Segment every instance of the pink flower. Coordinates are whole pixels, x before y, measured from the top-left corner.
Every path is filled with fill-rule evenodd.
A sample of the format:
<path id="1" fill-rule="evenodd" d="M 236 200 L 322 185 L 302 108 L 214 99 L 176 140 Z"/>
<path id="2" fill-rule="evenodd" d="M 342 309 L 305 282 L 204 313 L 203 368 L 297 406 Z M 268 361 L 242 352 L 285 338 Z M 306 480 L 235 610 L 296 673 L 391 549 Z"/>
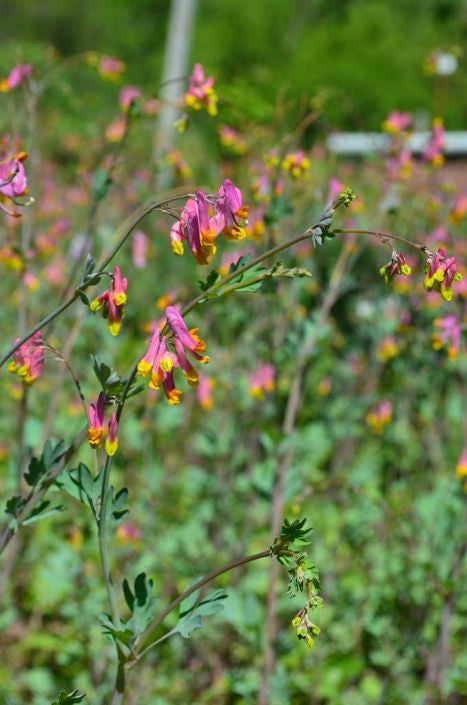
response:
<path id="1" fill-rule="evenodd" d="M 12 68 L 8 77 L 0 83 L 0 91 L 7 92 L 17 87 L 27 79 L 31 75 L 33 68 L 32 64 L 19 64 Z"/>
<path id="2" fill-rule="evenodd" d="M 120 107 L 123 112 L 127 112 L 130 110 L 132 103 L 138 100 L 142 96 L 142 92 L 138 87 L 133 85 L 129 85 L 121 89 L 119 97 L 119 103 Z"/>
<path id="3" fill-rule="evenodd" d="M 261 365 L 251 373 L 249 380 L 249 389 L 251 396 L 262 401 L 265 397 L 265 394 L 273 391 L 275 384 L 274 380 L 275 376 L 275 369 L 273 365 L 266 363 Z"/>
<path id="4" fill-rule="evenodd" d="M 444 300 L 451 301 L 453 297 L 452 285 L 454 281 L 462 281 L 462 275 L 457 270 L 457 266 L 455 261 L 455 257 L 448 257 L 445 249 L 441 246 L 433 256 L 432 252 L 428 257 L 425 268 L 426 275 L 424 281 L 425 288 L 429 291 L 434 290 L 439 292 Z"/>
<path id="5" fill-rule="evenodd" d="M 91 447 L 96 448 L 100 446 L 103 431 L 103 427 L 105 410 L 105 395 L 101 391 L 95 403 L 90 403 L 88 407 L 88 440 Z"/>
<path id="6" fill-rule="evenodd" d="M 214 402 L 213 395 L 214 383 L 212 379 L 200 373 L 199 378 L 199 384 L 197 388 L 197 398 L 200 405 L 204 410 L 209 411 L 213 406 Z"/>
<path id="7" fill-rule="evenodd" d="M 146 265 L 146 261 L 148 245 L 148 239 L 146 235 L 143 231 L 140 230 L 133 234 L 132 245 L 132 255 L 134 266 L 142 270 Z"/>
<path id="8" fill-rule="evenodd" d="M 456 473 L 457 477 L 462 478 L 467 478 L 467 447 L 463 449 L 463 450 L 456 467 Z"/>
<path id="9" fill-rule="evenodd" d="M 207 264 L 212 258 L 216 251 L 215 241 L 217 233 L 214 227 L 215 221 L 209 215 L 209 209 L 207 199 L 203 191 L 200 190 L 196 192 L 196 199 L 189 199 L 186 204 L 181 214 L 180 220 L 175 223 L 171 229 L 170 235 L 173 252 L 181 256 L 184 251 L 183 242 L 187 240 L 191 250 L 198 264 Z"/>
<path id="10" fill-rule="evenodd" d="M 108 456 L 113 456 L 117 452 L 118 446 L 118 429 L 117 412 L 114 410 L 108 423 L 108 429 L 107 436 L 105 444 L 105 451 Z"/>
<path id="11" fill-rule="evenodd" d="M 22 345 L 13 355 L 13 359 L 8 366 L 8 370 L 12 373 L 16 373 L 23 381 L 27 385 L 31 385 L 40 375 L 42 371 L 44 362 L 44 354 L 42 340 L 42 333 L 38 331 Z"/>
<path id="12" fill-rule="evenodd" d="M 125 63 L 118 58 L 106 56 L 102 56 L 99 63 L 98 69 L 99 73 L 103 78 L 111 80 L 118 80 L 125 69 Z"/>
<path id="13" fill-rule="evenodd" d="M 449 315 L 435 319 L 434 324 L 438 330 L 432 337 L 432 346 L 434 350 L 439 350 L 448 345 L 448 357 L 454 360 L 457 356 L 459 351 L 461 335 L 461 325 L 459 319 L 454 315 Z"/>
<path id="14" fill-rule="evenodd" d="M 214 77 L 205 78 L 204 70 L 200 62 L 194 65 L 193 71 L 190 77 L 188 90 L 184 98 L 184 103 L 187 108 L 191 108 L 195 110 L 199 110 L 203 107 L 206 109 L 209 115 L 214 116 L 217 114 L 217 95 L 214 90 Z"/>
<path id="15" fill-rule="evenodd" d="M 17 154 L 5 158 L 0 161 L 0 209 L 9 215 L 15 217 L 19 217 L 20 213 L 8 209 L 4 204 L 10 200 L 16 204 L 16 199 L 28 194 L 27 180 L 24 163 L 27 157 L 27 152 L 18 152 Z"/>
<path id="16" fill-rule="evenodd" d="M 430 162 L 435 166 L 441 166 L 444 162 L 444 158 L 443 151 L 445 147 L 445 143 L 443 121 L 440 117 L 433 120 L 432 134 L 423 152 L 423 157 L 426 161 Z"/>
<path id="17" fill-rule="evenodd" d="M 126 292 L 127 288 L 127 278 L 122 278 L 119 266 L 115 265 L 111 284 L 110 288 L 90 303 L 90 309 L 94 312 L 101 310 L 103 318 L 108 318 L 108 327 L 112 335 L 115 336 L 120 332 L 122 319 L 124 315 L 124 311 L 127 298 Z"/>
<path id="18" fill-rule="evenodd" d="M 215 220 L 218 231 L 222 231 L 225 236 L 229 239 L 242 239 L 246 236 L 244 220 L 248 218 L 249 207 L 243 204 L 242 192 L 227 178 L 219 189 L 216 201 L 216 209 L 217 213 Z"/>
<path id="19" fill-rule="evenodd" d="M 411 113 L 405 113 L 397 111 L 391 111 L 382 125 L 383 129 L 391 134 L 395 135 L 399 134 L 410 127 L 413 119 Z"/>

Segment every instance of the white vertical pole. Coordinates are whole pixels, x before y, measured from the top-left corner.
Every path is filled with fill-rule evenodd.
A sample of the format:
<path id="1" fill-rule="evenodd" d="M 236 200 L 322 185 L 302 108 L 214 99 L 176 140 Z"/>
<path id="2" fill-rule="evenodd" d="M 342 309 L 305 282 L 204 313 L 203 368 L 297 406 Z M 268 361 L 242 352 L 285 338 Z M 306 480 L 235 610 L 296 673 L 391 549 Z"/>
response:
<path id="1" fill-rule="evenodd" d="M 194 30 L 194 22 L 197 0 L 172 0 L 169 18 L 162 77 L 163 86 L 161 90 L 162 105 L 158 118 L 154 143 L 154 159 L 156 163 L 171 148 L 174 132 L 174 123 L 178 113 L 177 104 L 186 88 L 184 82 L 170 80 L 186 76 L 189 70 L 188 62 Z M 162 191 L 169 186 L 171 173 L 169 168 L 158 164 L 159 168 L 156 179 L 156 187 Z"/>

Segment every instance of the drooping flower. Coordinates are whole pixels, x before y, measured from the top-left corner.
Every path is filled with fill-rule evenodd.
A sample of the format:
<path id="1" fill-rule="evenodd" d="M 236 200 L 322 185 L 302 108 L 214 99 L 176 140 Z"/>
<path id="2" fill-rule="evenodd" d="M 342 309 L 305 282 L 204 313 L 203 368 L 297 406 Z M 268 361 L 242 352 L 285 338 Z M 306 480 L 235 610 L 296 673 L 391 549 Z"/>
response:
<path id="1" fill-rule="evenodd" d="M 12 373 L 16 373 L 22 380 L 24 384 L 31 385 L 40 375 L 42 371 L 44 362 L 44 354 L 42 336 L 41 332 L 39 331 L 28 339 L 14 354 L 12 360 L 8 366 L 8 370 Z"/>
<path id="2" fill-rule="evenodd" d="M 444 157 L 443 153 L 445 146 L 445 141 L 443 121 L 440 117 L 433 119 L 432 131 L 431 136 L 423 152 L 423 158 L 435 166 L 441 166 L 444 162 Z"/>
<path id="3" fill-rule="evenodd" d="M 118 429 L 117 412 L 114 410 L 108 423 L 108 428 L 107 435 L 105 443 L 105 451 L 108 456 L 113 456 L 117 452 L 118 446 Z"/>
<path id="4" fill-rule="evenodd" d="M 207 111 L 209 115 L 214 116 L 217 114 L 217 102 L 218 98 L 216 93 L 213 88 L 214 84 L 214 77 L 205 78 L 204 69 L 200 63 L 195 63 L 189 82 L 189 86 L 184 98 L 185 107 L 200 110 L 204 107 Z"/>
<path id="5" fill-rule="evenodd" d="M 264 400 L 266 394 L 273 391 L 275 384 L 275 370 L 274 366 L 268 363 L 260 365 L 257 369 L 252 372 L 249 379 L 249 392 L 252 397 L 259 400 Z"/>
<path id="6" fill-rule="evenodd" d="M 4 92 L 8 92 L 19 86 L 22 83 L 31 75 L 33 68 L 32 64 L 18 64 L 12 68 L 8 77 L 0 82 L 0 91 Z"/>
<path id="7" fill-rule="evenodd" d="M 405 113 L 398 111 L 391 111 L 388 116 L 382 124 L 382 128 L 387 132 L 393 135 L 397 135 L 404 131 L 408 129 L 412 124 L 413 119 L 411 113 Z"/>
<path id="8" fill-rule="evenodd" d="M 105 395 L 101 391 L 96 401 L 97 402 L 90 403 L 88 407 L 88 440 L 91 447 L 95 448 L 99 447 L 102 439 L 104 419 L 105 407 Z"/>
<path id="9" fill-rule="evenodd" d="M 380 275 L 383 277 L 386 284 L 390 282 L 395 275 L 405 275 L 407 276 L 411 274 L 411 268 L 406 259 L 403 253 L 393 250 L 390 261 L 380 268 Z"/>
<path id="10" fill-rule="evenodd" d="M 459 351 L 461 335 L 461 325 L 459 319 L 454 315 L 449 315 L 435 319 L 434 324 L 438 330 L 432 336 L 432 346 L 434 350 L 440 350 L 447 346 L 447 353 L 449 358 L 454 359 L 457 357 Z"/>
<path id="11" fill-rule="evenodd" d="M 288 172 L 292 178 L 292 179 L 297 180 L 306 174 L 310 168 L 311 162 L 303 150 L 296 150 L 298 151 L 287 153 L 282 162 L 282 169 Z"/>
<path id="12" fill-rule="evenodd" d="M 10 201 L 19 206 L 16 199 L 28 194 L 26 173 L 24 163 L 27 157 L 27 152 L 21 151 L 14 155 L 0 160 L 0 209 L 9 215 L 18 218 L 21 214 L 15 211 L 10 210 L 7 205 Z"/>
<path id="13" fill-rule="evenodd" d="M 216 201 L 216 209 L 217 213 L 215 221 L 219 230 L 229 239 L 237 240 L 242 239 L 246 236 L 245 225 L 246 225 L 249 211 L 249 206 L 243 204 L 243 199 L 241 190 L 233 185 L 232 180 L 226 179 L 219 189 Z"/>
<path id="14" fill-rule="evenodd" d="M 120 332 L 122 319 L 124 315 L 124 311 L 127 298 L 126 289 L 127 291 L 127 278 L 121 276 L 119 265 L 115 265 L 110 288 L 90 303 L 90 310 L 94 312 L 101 310 L 103 318 L 108 319 L 108 327 L 112 335 L 115 336 Z"/>
<path id="15" fill-rule="evenodd" d="M 429 291 L 435 290 L 439 292 L 444 300 L 451 301 L 453 297 L 453 291 L 452 286 L 454 281 L 461 281 L 462 277 L 461 273 L 457 271 L 456 261 L 454 256 L 448 257 L 445 248 L 440 247 L 435 254 L 430 253 L 425 266 L 425 273 L 424 286 Z"/>
<path id="16" fill-rule="evenodd" d="M 180 220 L 172 226 L 170 233 L 172 248 L 175 254 L 182 255 L 184 251 L 183 243 L 186 239 L 198 264 L 208 264 L 217 249 L 215 243 L 218 232 L 215 228 L 215 219 L 209 216 L 209 208 L 205 193 L 198 189 L 195 199 L 189 198 L 181 214 Z"/>

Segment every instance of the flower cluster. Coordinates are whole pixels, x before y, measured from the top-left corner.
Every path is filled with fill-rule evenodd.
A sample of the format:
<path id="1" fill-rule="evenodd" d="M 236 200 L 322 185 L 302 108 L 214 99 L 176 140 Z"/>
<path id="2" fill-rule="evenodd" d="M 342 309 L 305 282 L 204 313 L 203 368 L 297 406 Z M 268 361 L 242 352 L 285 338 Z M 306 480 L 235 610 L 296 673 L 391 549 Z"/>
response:
<path id="1" fill-rule="evenodd" d="M 387 400 L 383 400 L 373 409 L 367 414 L 366 419 L 367 423 L 376 434 L 381 434 L 384 429 L 392 420 L 392 406 L 391 402 Z"/>
<path id="2" fill-rule="evenodd" d="M 214 84 L 214 77 L 205 78 L 204 70 L 200 62 L 194 65 L 193 71 L 190 77 L 188 90 L 185 95 L 184 102 L 186 107 L 196 110 L 200 110 L 204 107 L 207 111 L 209 115 L 214 116 L 217 114 L 217 102 L 218 98 L 216 93 L 213 88 Z"/>
<path id="3" fill-rule="evenodd" d="M 20 213 L 10 210 L 6 205 L 11 201 L 16 205 L 20 205 L 16 199 L 28 194 L 26 173 L 24 163 L 27 157 L 27 152 L 21 151 L 12 156 L 6 157 L 0 161 L 0 209 L 9 215 L 15 217 L 19 217 Z"/>
<path id="4" fill-rule="evenodd" d="M 444 158 L 443 151 L 445 147 L 445 141 L 443 121 L 440 117 L 433 119 L 432 132 L 430 138 L 423 152 L 423 158 L 435 166 L 441 166 L 444 162 Z"/>
<path id="5" fill-rule="evenodd" d="M 380 268 L 380 273 L 387 285 L 395 275 L 411 275 L 411 267 L 409 266 L 403 253 L 393 250 L 390 261 Z"/>
<path id="6" fill-rule="evenodd" d="M 23 82 L 28 79 L 32 72 L 33 68 L 32 64 L 18 64 L 11 69 L 10 73 L 6 79 L 0 81 L 0 91 L 4 92 L 8 92 L 19 86 Z"/>
<path id="7" fill-rule="evenodd" d="M 110 288 L 90 303 L 90 308 L 92 312 L 101 311 L 103 318 L 108 319 L 108 327 L 112 335 L 115 336 L 120 332 L 122 319 L 124 315 L 124 311 L 127 298 L 126 292 L 127 288 L 127 278 L 121 276 L 119 265 L 115 265 Z"/>
<path id="8" fill-rule="evenodd" d="M 12 373 L 16 373 L 22 380 L 24 384 L 31 385 L 40 376 L 44 362 L 44 352 L 42 342 L 42 333 L 38 331 L 22 345 L 19 348 L 13 355 L 13 359 L 8 366 L 8 370 Z"/>
<path id="9" fill-rule="evenodd" d="M 320 635 L 320 628 L 309 619 L 307 607 L 304 607 L 298 612 L 292 620 L 292 625 L 296 630 L 297 637 L 301 640 L 304 640 L 306 644 L 309 648 L 312 648 L 314 644 L 314 640 L 312 635 Z"/>
<path id="10" fill-rule="evenodd" d="M 432 346 L 434 350 L 440 350 L 447 346 L 447 353 L 449 358 L 454 359 L 457 357 L 459 350 L 461 335 L 461 323 L 455 315 L 447 315 L 447 316 L 435 319 L 434 324 L 438 330 L 432 336 Z"/>
<path id="11" fill-rule="evenodd" d="M 273 365 L 269 364 L 262 364 L 250 375 L 249 382 L 249 392 L 252 397 L 259 400 L 263 400 L 266 394 L 273 391 L 275 384 L 274 377 L 275 379 L 275 369 Z"/>
<path id="12" fill-rule="evenodd" d="M 188 200 L 181 214 L 180 218 L 172 227 L 170 233 L 172 248 L 175 254 L 182 255 L 184 251 L 184 244 L 186 240 L 197 262 L 202 265 L 209 263 L 216 251 L 216 239 L 221 232 L 230 240 L 240 240 L 246 236 L 245 226 L 249 208 L 243 205 L 242 193 L 230 180 L 226 179 L 221 186 L 216 196 L 210 200 L 201 189 L 197 191 L 194 198 Z"/>
<path id="13" fill-rule="evenodd" d="M 104 431 L 105 401 L 105 395 L 101 391 L 96 401 L 88 405 L 88 440 L 91 447 L 95 449 L 100 447 Z M 117 412 L 114 410 L 108 423 L 105 444 L 105 450 L 108 456 L 113 456 L 117 452 L 118 446 L 118 429 Z"/>
<path id="14" fill-rule="evenodd" d="M 293 180 L 297 180 L 306 174 L 310 168 L 311 162 L 303 150 L 298 150 L 298 151 L 287 153 L 283 160 L 281 165 L 283 170 L 289 173 Z"/>
<path id="15" fill-rule="evenodd" d="M 204 355 L 206 344 L 198 337 L 198 329 L 188 329 L 183 318 L 178 309 L 173 306 L 168 306 L 165 311 L 166 325 L 161 329 L 156 329 L 151 338 L 148 349 L 144 357 L 138 362 L 137 373 L 142 376 L 146 376 L 151 371 L 149 387 L 158 391 L 162 385 L 167 401 L 171 404 L 180 404 L 181 392 L 175 385 L 174 371 L 178 366 L 182 371 L 189 385 L 196 386 L 199 382 L 199 374 L 187 357 L 187 352 L 202 364 L 209 362 L 209 358 Z M 166 327 L 170 330 L 168 336 L 163 332 Z"/>
<path id="16" fill-rule="evenodd" d="M 454 256 L 448 257 L 445 248 L 440 247 L 435 254 L 430 253 L 426 263 L 424 285 L 426 290 L 430 291 L 434 290 L 440 293 L 443 299 L 447 301 L 451 301 L 453 297 L 453 291 L 452 286 L 454 281 L 461 281 L 462 277 L 461 273 L 457 271 L 456 261 Z"/>

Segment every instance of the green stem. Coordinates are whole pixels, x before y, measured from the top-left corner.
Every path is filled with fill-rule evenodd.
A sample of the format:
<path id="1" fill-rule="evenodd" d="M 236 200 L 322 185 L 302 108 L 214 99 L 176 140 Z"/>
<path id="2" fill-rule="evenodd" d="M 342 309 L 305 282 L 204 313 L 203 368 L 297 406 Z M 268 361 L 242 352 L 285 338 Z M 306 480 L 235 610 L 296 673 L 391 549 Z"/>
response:
<path id="1" fill-rule="evenodd" d="M 350 229 L 336 228 L 337 229 L 332 228 L 332 233 L 345 235 L 350 234 L 357 234 L 370 235 L 375 237 L 381 241 L 390 240 L 401 242 L 423 253 L 429 253 L 428 248 L 424 245 L 412 241 L 404 237 L 372 230 L 348 228 Z"/>
<path id="2" fill-rule="evenodd" d="M 124 244 L 133 231 L 146 216 L 151 213 L 174 201 L 187 198 L 187 194 L 184 195 L 171 198 L 150 205 L 139 209 L 136 213 L 129 217 L 117 230 L 116 235 L 121 238 L 109 255 L 104 260 L 94 275 L 102 274 Z M 11 356 L 33 335 L 44 328 L 54 320 L 75 302 L 79 297 L 79 293 L 75 292 L 69 299 L 43 319 L 26 334 L 14 344 L 0 360 L 0 369 Z M 85 291 L 91 284 L 90 282 L 81 284 L 80 291 Z"/>
<path id="3" fill-rule="evenodd" d="M 110 572 L 110 567 L 106 540 L 107 504 L 110 472 L 112 461 L 112 456 L 107 456 L 103 472 L 104 473 L 102 485 L 98 526 L 98 534 L 100 558 L 109 601 L 111 608 L 112 618 L 113 624 L 116 629 L 119 627 L 120 619 L 118 603 Z"/>
<path id="4" fill-rule="evenodd" d="M 121 655 L 119 652 L 119 658 L 118 662 L 116 680 L 112 697 L 111 705 L 120 705 L 123 701 L 125 691 L 126 681 L 125 664 L 123 658 L 122 660 Z"/>
<path id="5" fill-rule="evenodd" d="M 156 642 L 147 643 L 151 635 L 164 620 L 170 612 L 172 612 L 176 607 L 193 593 L 200 589 L 220 575 L 233 569 L 241 565 L 267 557 L 271 555 L 270 549 L 244 557 L 239 558 L 220 568 L 216 569 L 187 589 L 176 598 L 161 612 L 156 616 L 146 629 L 142 636 L 145 641 L 140 652 L 141 655 L 154 646 Z"/>

